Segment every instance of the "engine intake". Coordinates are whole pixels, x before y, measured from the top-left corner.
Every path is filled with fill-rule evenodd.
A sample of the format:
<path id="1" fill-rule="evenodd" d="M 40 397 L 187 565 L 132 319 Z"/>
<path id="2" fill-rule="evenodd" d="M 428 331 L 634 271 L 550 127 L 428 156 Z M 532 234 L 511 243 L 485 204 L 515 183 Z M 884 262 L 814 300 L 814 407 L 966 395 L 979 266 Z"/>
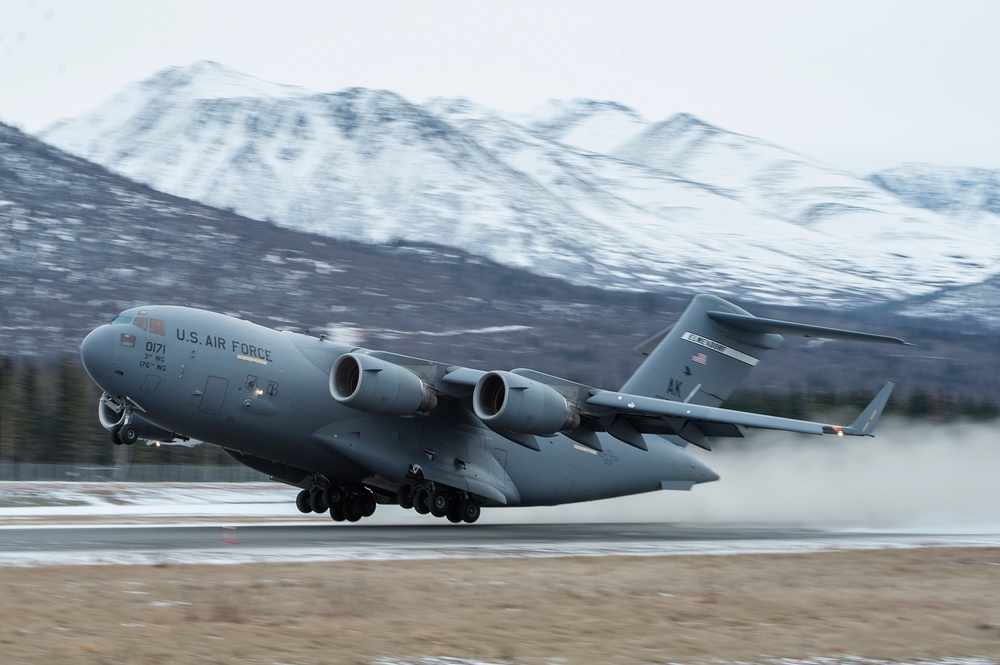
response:
<path id="1" fill-rule="evenodd" d="M 330 371 L 329 386 L 332 397 L 345 406 L 380 415 L 401 416 L 428 412 L 437 405 L 437 397 L 418 375 L 404 367 L 361 353 L 349 353 L 338 357 Z"/>
<path id="2" fill-rule="evenodd" d="M 575 429 L 580 423 L 579 414 L 570 405 L 562 394 L 550 386 L 510 372 L 493 371 L 481 376 L 474 389 L 473 398 L 474 411 L 477 417 L 492 428 L 520 433 L 550 436 L 562 430 Z"/>

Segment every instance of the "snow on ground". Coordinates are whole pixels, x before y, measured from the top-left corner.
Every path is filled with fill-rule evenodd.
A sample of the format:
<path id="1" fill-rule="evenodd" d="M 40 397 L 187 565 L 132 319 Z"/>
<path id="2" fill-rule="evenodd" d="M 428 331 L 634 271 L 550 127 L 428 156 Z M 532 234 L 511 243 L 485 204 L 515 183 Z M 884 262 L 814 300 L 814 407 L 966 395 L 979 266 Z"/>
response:
<path id="1" fill-rule="evenodd" d="M 43 482 L 0 482 L 0 525 L 48 524 L 89 522 L 96 523 L 141 523 L 166 519 L 176 522 L 191 518 L 243 519 L 250 521 L 302 517 L 293 506 L 297 489 L 272 483 L 107 483 Z"/>

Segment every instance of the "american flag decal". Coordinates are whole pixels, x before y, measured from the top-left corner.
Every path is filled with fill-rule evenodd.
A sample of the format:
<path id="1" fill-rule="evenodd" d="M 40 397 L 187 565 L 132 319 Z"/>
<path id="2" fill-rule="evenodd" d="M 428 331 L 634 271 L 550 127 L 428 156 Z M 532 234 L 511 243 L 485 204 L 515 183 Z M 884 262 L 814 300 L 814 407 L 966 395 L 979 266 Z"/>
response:
<path id="1" fill-rule="evenodd" d="M 707 365 L 707 357 L 705 353 L 701 352 L 691 357 L 692 361 L 699 364 L 703 365 Z"/>

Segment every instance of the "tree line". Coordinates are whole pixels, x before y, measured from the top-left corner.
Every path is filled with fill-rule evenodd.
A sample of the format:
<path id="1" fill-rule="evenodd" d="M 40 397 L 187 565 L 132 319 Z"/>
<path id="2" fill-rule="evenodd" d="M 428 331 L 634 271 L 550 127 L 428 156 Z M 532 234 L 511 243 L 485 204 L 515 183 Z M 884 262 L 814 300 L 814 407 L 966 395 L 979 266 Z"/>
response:
<path id="1" fill-rule="evenodd" d="M 870 403 L 873 393 L 853 390 L 845 391 L 826 390 L 806 392 L 744 389 L 737 392 L 725 404 L 725 408 L 764 413 L 790 418 L 812 420 L 830 420 L 832 416 L 856 415 Z M 941 392 L 936 393 L 920 389 L 907 394 L 893 394 L 884 413 L 922 421 L 945 422 L 963 419 L 985 421 L 1000 417 L 1000 404 L 990 399 L 975 399 L 966 395 L 955 396 Z"/>
<path id="2" fill-rule="evenodd" d="M 114 465 L 114 447 L 108 431 L 101 426 L 98 417 L 98 407 L 101 391 L 88 376 L 75 354 L 65 354 L 54 357 L 20 357 L 0 355 L 0 463 L 53 463 L 101 466 Z M 185 447 L 181 446 L 152 447 L 140 444 L 133 446 L 132 463 L 207 464 L 237 464 L 228 454 L 214 446 Z"/>
<path id="3" fill-rule="evenodd" d="M 102 466 L 113 464 L 114 448 L 109 433 L 100 425 L 97 414 L 100 391 L 86 373 L 75 354 L 65 354 L 55 357 L 20 357 L 0 355 L 0 462 L 65 463 Z M 830 421 L 858 414 L 871 398 L 871 394 L 854 391 L 782 392 L 747 389 L 739 391 L 725 404 L 727 408 L 764 413 L 792 418 Z M 917 390 L 907 395 L 894 395 L 886 412 L 914 419 L 941 421 L 964 419 L 988 420 L 1000 417 L 1000 406 L 996 402 Z M 132 462 L 137 463 L 203 464 L 236 464 L 225 452 L 215 446 L 165 446 L 158 448 L 139 444 L 134 446 Z"/>

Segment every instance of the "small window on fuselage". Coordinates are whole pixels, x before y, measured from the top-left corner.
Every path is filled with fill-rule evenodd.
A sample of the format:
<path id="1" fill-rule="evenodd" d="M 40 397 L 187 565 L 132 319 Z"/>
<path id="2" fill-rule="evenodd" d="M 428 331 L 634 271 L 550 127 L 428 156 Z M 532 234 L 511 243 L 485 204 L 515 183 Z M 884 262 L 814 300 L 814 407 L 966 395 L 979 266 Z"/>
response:
<path id="1" fill-rule="evenodd" d="M 131 334 L 125 333 L 120 334 L 120 342 L 121 346 L 126 347 L 134 348 L 136 341 L 136 336 Z"/>
<path id="2" fill-rule="evenodd" d="M 150 319 L 149 326 L 149 333 L 156 334 L 161 336 L 165 336 L 165 328 L 163 320 L 154 319 Z"/>

